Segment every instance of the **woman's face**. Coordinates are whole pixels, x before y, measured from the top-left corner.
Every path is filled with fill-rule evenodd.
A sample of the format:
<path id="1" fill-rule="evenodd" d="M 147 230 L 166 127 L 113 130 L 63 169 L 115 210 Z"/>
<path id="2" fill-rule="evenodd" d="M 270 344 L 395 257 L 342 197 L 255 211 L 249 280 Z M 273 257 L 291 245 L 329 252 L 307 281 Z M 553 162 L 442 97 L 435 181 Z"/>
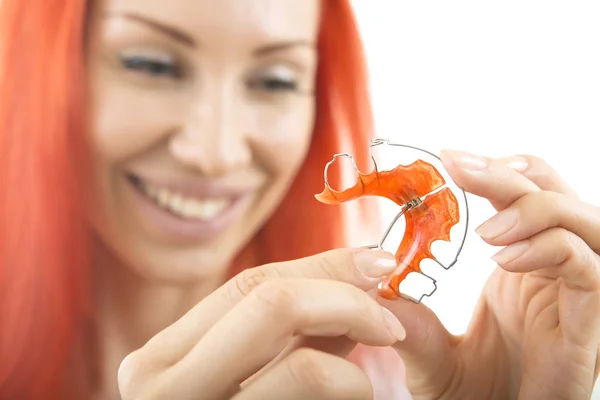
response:
<path id="1" fill-rule="evenodd" d="M 90 71 L 91 119 L 97 204 L 92 223 L 102 242 L 113 254 L 147 278 L 183 282 L 224 271 L 233 258 L 258 230 L 280 203 L 303 161 L 311 141 L 315 106 L 313 97 L 317 58 L 315 46 L 319 22 L 319 1 L 312 0 L 98 0 L 91 11 L 88 53 Z"/>

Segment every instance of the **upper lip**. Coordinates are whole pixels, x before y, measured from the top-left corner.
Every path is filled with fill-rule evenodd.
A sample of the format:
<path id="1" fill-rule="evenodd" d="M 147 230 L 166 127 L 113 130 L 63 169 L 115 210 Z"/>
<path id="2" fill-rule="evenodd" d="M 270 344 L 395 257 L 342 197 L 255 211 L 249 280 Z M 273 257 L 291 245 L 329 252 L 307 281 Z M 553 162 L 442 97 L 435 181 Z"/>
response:
<path id="1" fill-rule="evenodd" d="M 231 179 L 205 178 L 203 177 L 183 179 L 179 178 L 152 178 L 133 172 L 130 176 L 138 179 L 147 184 L 157 188 L 164 188 L 181 195 L 192 198 L 231 197 L 240 197 L 258 189 L 260 185 L 259 179 L 246 177 L 243 179 Z"/>

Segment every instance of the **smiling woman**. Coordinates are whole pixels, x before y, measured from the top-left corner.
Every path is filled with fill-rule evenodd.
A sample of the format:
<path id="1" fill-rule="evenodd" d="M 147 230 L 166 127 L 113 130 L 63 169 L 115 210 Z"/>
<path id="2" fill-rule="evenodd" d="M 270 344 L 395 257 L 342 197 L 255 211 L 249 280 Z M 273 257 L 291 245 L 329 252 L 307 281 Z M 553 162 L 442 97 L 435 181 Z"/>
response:
<path id="1" fill-rule="evenodd" d="M 3 0 L 0 9 L 0 337 L 0 399 L 174 399 L 293 400 L 316 399 L 409 399 L 404 382 L 416 399 L 589 398 L 600 369 L 600 209 L 581 201 L 552 167 L 537 157 L 524 155 L 497 159 L 448 150 L 439 156 L 450 178 L 466 191 L 489 200 L 498 213 L 476 230 L 484 242 L 505 248 L 493 258 L 499 264 L 485 286 L 467 332 L 458 338 L 450 334 L 431 310 L 420 304 L 372 295 L 384 278 L 400 268 L 393 255 L 379 250 L 347 249 L 348 215 L 313 199 L 323 188 L 323 168 L 339 150 L 353 154 L 359 169 L 370 161 L 367 151 L 372 128 L 362 49 L 351 8 L 346 0 L 93 0 Z M 377 220 L 366 209 L 358 210 L 359 231 L 368 231 Z M 327 174 L 332 187 L 340 187 L 341 173 Z"/>
<path id="2" fill-rule="evenodd" d="M 309 149 L 314 121 L 314 79 L 317 67 L 318 1 L 305 4 L 259 2 L 248 8 L 226 2 L 208 6 L 195 5 L 192 12 L 182 13 L 183 4 L 166 13 L 163 6 L 141 5 L 134 1 L 98 2 L 92 13 L 88 58 L 90 67 L 92 131 L 98 202 L 95 226 L 106 245 L 139 272 L 174 281 L 211 276 L 224 268 L 272 214 L 285 195 Z"/>
<path id="3" fill-rule="evenodd" d="M 371 132 L 363 56 L 351 9 L 346 1 L 255 0 L 251 2 L 179 0 L 166 3 L 135 0 L 34 0 L 27 2 L 3 0 L 1 15 L 0 169 L 0 184 L 5 188 L 0 201 L 0 296 L 0 397 L 22 399 L 45 398 L 128 398 L 131 390 L 121 372 L 121 390 L 117 386 L 117 369 L 126 355 L 175 331 L 180 345 L 188 346 L 184 353 L 171 354 L 169 345 L 159 352 L 164 359 L 183 358 L 215 328 L 224 342 L 238 342 L 243 325 L 224 331 L 211 326 L 231 308 L 215 307 L 209 300 L 233 289 L 214 290 L 245 268 L 297 258 L 289 265 L 301 275 L 308 256 L 345 244 L 341 211 L 318 204 L 311 195 L 321 186 L 321 168 L 332 153 L 357 145 L 354 151 L 360 163 L 368 161 L 364 149 Z M 231 388 L 179 381 L 168 397 L 179 390 L 216 395 Z M 358 342 L 382 342 L 358 337 L 328 352 L 346 357 Z M 249 376 L 245 369 L 234 373 L 231 362 L 222 361 L 236 387 Z M 349 356 L 371 374 L 374 370 L 360 350 Z M 276 355 L 280 340 L 265 342 Z M 315 232 L 311 220 L 329 227 Z M 397 353 L 383 353 L 399 366 Z M 289 339 L 300 328 L 290 325 Z M 255 370 L 270 360 L 266 359 L 251 367 Z M 263 324 L 261 329 L 273 331 L 273 325 Z M 234 287 L 241 287 L 239 274 Z M 283 318 L 275 326 L 286 326 Z"/>

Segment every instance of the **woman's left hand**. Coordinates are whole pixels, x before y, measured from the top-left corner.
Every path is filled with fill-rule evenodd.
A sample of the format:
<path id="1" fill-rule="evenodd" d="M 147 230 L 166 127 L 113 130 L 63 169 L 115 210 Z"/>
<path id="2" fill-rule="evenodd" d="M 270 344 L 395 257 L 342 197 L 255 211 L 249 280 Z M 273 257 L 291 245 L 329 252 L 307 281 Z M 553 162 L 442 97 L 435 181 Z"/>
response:
<path id="1" fill-rule="evenodd" d="M 407 384 L 415 399 L 441 398 L 446 399 L 590 399 L 598 375 L 600 330 L 600 208 L 581 202 L 573 191 L 546 162 L 536 157 L 523 156 L 500 159 L 483 158 L 460 152 L 445 151 L 442 156 L 445 167 L 454 180 L 467 191 L 488 199 L 498 212 L 476 230 L 482 239 L 493 246 L 507 246 L 493 258 L 499 265 L 485 286 L 467 333 L 459 338 L 450 335 L 431 311 L 423 305 L 402 301 L 379 300 L 403 321 L 407 332 L 406 340 L 396 346 L 407 367 Z"/>

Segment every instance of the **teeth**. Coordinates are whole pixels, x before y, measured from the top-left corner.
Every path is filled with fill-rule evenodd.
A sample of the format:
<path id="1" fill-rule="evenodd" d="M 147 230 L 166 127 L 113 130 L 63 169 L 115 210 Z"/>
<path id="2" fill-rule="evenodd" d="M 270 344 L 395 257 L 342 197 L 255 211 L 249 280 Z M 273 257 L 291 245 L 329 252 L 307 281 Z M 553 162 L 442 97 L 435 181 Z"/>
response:
<path id="1" fill-rule="evenodd" d="M 230 198 L 217 198 L 202 200 L 188 198 L 164 188 L 158 188 L 145 184 L 138 185 L 147 196 L 154 200 L 159 206 L 177 215 L 185 218 L 203 220 L 209 220 L 213 218 L 225 209 L 230 202 Z"/>

